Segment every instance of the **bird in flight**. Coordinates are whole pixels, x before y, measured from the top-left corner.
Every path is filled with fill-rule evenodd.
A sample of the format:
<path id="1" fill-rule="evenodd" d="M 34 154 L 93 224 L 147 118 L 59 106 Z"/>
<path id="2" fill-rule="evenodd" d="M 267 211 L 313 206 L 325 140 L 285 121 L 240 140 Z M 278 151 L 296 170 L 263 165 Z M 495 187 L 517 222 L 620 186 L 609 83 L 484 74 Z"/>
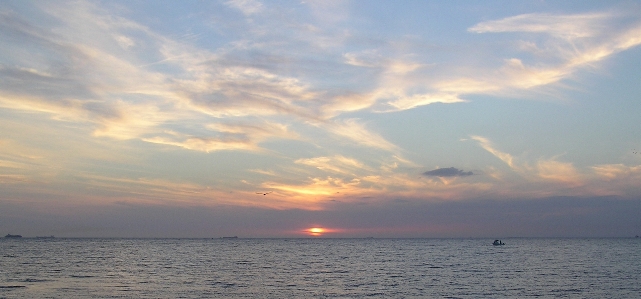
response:
<path id="1" fill-rule="evenodd" d="M 256 192 L 256 194 L 260 194 L 265 195 L 272 193 L 272 191 L 268 191 L 270 192 Z"/>

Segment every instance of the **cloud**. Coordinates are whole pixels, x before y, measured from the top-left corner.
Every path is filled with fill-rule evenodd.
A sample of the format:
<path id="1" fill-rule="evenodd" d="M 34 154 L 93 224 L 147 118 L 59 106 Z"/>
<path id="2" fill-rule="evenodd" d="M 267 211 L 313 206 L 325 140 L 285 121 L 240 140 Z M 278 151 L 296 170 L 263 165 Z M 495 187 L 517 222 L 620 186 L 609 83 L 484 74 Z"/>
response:
<path id="1" fill-rule="evenodd" d="M 587 176 L 588 184 L 592 189 L 594 194 L 600 194 L 615 195 L 638 198 L 639 188 L 639 181 L 641 181 L 641 165 L 607 164 L 591 166 L 591 172 Z"/>
<path id="2" fill-rule="evenodd" d="M 399 151 L 398 147 L 384 139 L 383 137 L 378 134 L 367 129 L 365 125 L 358 122 L 358 119 L 349 119 L 341 121 L 336 121 L 319 125 L 332 133 L 338 136 L 344 137 L 360 145 L 384 150 L 394 152 Z"/>
<path id="3" fill-rule="evenodd" d="M 144 138 L 141 140 L 151 143 L 168 145 L 180 147 L 186 149 L 205 152 L 209 153 L 210 152 L 226 150 L 234 150 L 257 151 L 260 149 L 256 145 L 251 143 L 244 139 L 240 138 L 235 139 L 233 138 L 213 138 L 191 137 L 180 140 L 157 136 L 156 137 Z"/>
<path id="4" fill-rule="evenodd" d="M 275 176 L 277 175 L 275 171 L 271 170 L 255 169 L 250 169 L 249 171 L 263 175 L 271 176 Z"/>
<path id="5" fill-rule="evenodd" d="M 354 171 L 355 172 L 362 170 L 372 171 L 371 169 L 362 163 L 355 159 L 342 156 L 343 155 L 338 155 L 331 157 L 318 157 L 306 159 L 299 159 L 294 162 L 297 164 L 311 166 L 321 170 L 333 172 L 348 175 L 354 175 Z"/>
<path id="6" fill-rule="evenodd" d="M 563 162 L 553 159 L 543 160 L 543 159 L 538 161 L 537 166 L 537 175 L 541 178 L 548 180 L 559 182 L 563 182 L 572 185 L 581 185 L 582 183 L 581 175 L 571 163 L 567 162 Z"/>
<path id="7" fill-rule="evenodd" d="M 256 144 L 269 138 L 299 139 L 299 135 L 289 130 L 288 125 L 278 123 L 269 121 L 253 121 L 255 122 L 240 123 L 213 123 L 206 126 L 208 129 L 230 136 L 242 136 L 249 140 L 254 140 Z"/>
<path id="8" fill-rule="evenodd" d="M 367 50 L 360 52 L 353 52 L 342 54 L 346 64 L 354 66 L 380 69 L 384 74 L 397 75 L 401 75 L 410 73 L 424 66 L 425 65 L 419 63 L 410 61 L 397 59 L 383 56 L 379 51 L 371 49 L 373 50 Z"/>
<path id="9" fill-rule="evenodd" d="M 162 136 L 148 137 L 141 138 L 144 141 L 152 143 L 170 145 L 192 150 L 208 152 L 227 150 L 260 151 L 264 150 L 258 144 L 269 139 L 277 138 L 288 139 L 297 139 L 300 137 L 296 133 L 289 131 L 286 125 L 268 121 L 257 121 L 253 123 L 212 123 L 204 126 L 211 131 L 211 135 L 206 137 L 194 136 L 187 134 L 174 131 L 165 131 Z"/>
<path id="10" fill-rule="evenodd" d="M 319 109 L 320 115 L 323 119 L 330 119 L 345 113 L 368 109 L 377 102 L 377 98 L 376 94 L 368 93 L 350 92 L 330 97 L 327 102 L 321 104 Z"/>
<path id="11" fill-rule="evenodd" d="M 359 100 L 353 107 L 363 109 L 370 107 L 380 112 L 392 112 L 406 110 L 436 103 L 455 103 L 466 102 L 465 95 L 484 94 L 506 96 L 528 92 L 533 88 L 550 85 L 569 78 L 581 67 L 589 66 L 615 53 L 641 44 L 641 40 L 638 36 L 641 25 L 632 23 L 628 28 L 617 28 L 617 14 L 559 15 L 528 14 L 492 21 L 483 22 L 469 28 L 468 32 L 479 33 L 492 33 L 515 32 L 525 39 L 516 43 L 516 47 L 509 49 L 515 56 L 501 58 L 502 64 L 478 63 L 467 65 L 459 65 L 455 63 L 434 65 L 391 56 L 380 48 L 342 54 L 347 65 L 365 69 L 369 72 L 375 70 L 378 77 L 377 86 L 365 95 L 352 97 Z M 479 61 L 496 61 L 487 57 L 478 57 Z M 493 35 L 488 39 L 501 40 L 503 36 Z M 528 54 L 532 51 L 538 52 L 534 60 Z M 420 56 L 407 56 L 415 58 Z"/>
<path id="12" fill-rule="evenodd" d="M 347 6 L 348 2 L 343 0 L 311 0 L 303 2 L 308 5 L 313 15 L 317 20 L 319 22 L 326 24 L 334 25 L 341 22 L 345 20 L 349 17 L 349 12 Z"/>
<path id="13" fill-rule="evenodd" d="M 493 145 L 491 141 L 484 137 L 478 136 L 470 136 L 473 140 L 477 141 L 482 148 L 489 152 L 509 166 L 511 170 L 517 173 L 523 178 L 530 181 L 543 180 L 551 182 L 555 182 L 574 186 L 583 185 L 582 175 L 577 170 L 572 163 L 559 161 L 558 162 L 557 157 L 549 158 L 540 158 L 536 161 L 532 163 L 528 163 L 525 159 L 518 159 L 511 154 L 500 151 Z"/>
<path id="14" fill-rule="evenodd" d="M 468 31 L 477 33 L 498 32 L 518 32 L 545 33 L 567 39 L 592 37 L 604 29 L 604 22 L 611 18 L 613 14 L 605 13 L 596 13 L 569 15 L 563 15 L 541 14 L 535 13 L 533 14 L 523 14 L 498 20 L 482 22 L 468 29 Z"/>
<path id="15" fill-rule="evenodd" d="M 298 116 L 304 118 L 310 117 L 311 113 L 297 104 L 312 99 L 317 96 L 314 92 L 308 91 L 309 87 L 295 78 L 281 76 L 267 71 L 250 67 L 233 66 L 221 67 L 222 61 L 217 60 L 211 61 L 190 62 L 196 64 L 205 63 L 209 66 L 200 71 L 190 75 L 195 77 L 188 80 L 184 79 L 176 82 L 175 87 L 177 92 L 182 95 L 184 102 L 192 106 L 199 111 L 215 117 L 234 117 L 252 115 L 274 115 L 278 114 Z M 188 64 L 183 68 L 190 68 Z"/>
<path id="16" fill-rule="evenodd" d="M 258 1 L 254 0 L 231 0 L 224 3 L 229 6 L 237 9 L 247 16 L 251 16 L 252 15 L 257 14 L 264 10 L 264 7 L 262 3 Z"/>
<path id="17" fill-rule="evenodd" d="M 286 136 L 280 130 L 265 130 L 261 133 L 250 126 L 245 126 L 246 132 L 234 132 L 246 136 L 251 145 L 238 138 L 217 139 L 210 136 L 191 136 L 182 140 L 172 140 L 161 134 L 161 127 L 169 123 L 190 128 L 193 119 L 201 119 L 205 116 L 220 118 L 236 118 L 248 116 L 281 116 L 317 120 L 312 111 L 296 103 L 308 101 L 316 96 L 307 85 L 292 77 L 283 76 L 256 68 L 230 65 L 222 67 L 225 63 L 224 50 L 221 58 L 205 50 L 193 48 L 161 36 L 135 23 L 112 15 L 84 1 L 75 11 L 64 7 L 52 7 L 46 12 L 61 18 L 51 34 L 15 14 L 4 13 L 0 26 L 21 37 L 5 51 L 5 58 L 12 59 L 15 66 L 0 65 L 0 106 L 11 109 L 51 114 L 54 119 L 72 122 L 89 123 L 95 125 L 94 136 L 128 139 L 137 138 L 151 142 L 177 145 L 186 149 L 208 151 L 222 149 L 250 149 L 273 133 L 279 138 Z M 137 43 L 121 47 L 125 35 L 137 35 Z M 24 54 L 24 50 L 47 54 L 38 56 L 38 60 Z M 148 57 L 137 56 L 139 43 L 149 48 L 143 51 Z M 159 64 L 140 63 L 158 57 Z M 252 6 L 247 0 L 233 3 Z M 87 23 L 82 26 L 71 26 L 77 23 Z"/>
<path id="18" fill-rule="evenodd" d="M 124 139 L 136 138 L 160 122 L 167 120 L 167 114 L 162 114 L 158 104 L 141 103 L 139 95 L 144 94 L 151 96 L 166 93 L 164 76 L 137 67 L 132 61 L 127 59 L 132 57 L 110 46 L 118 43 L 108 37 L 120 30 L 133 30 L 148 36 L 147 31 L 142 27 L 118 18 L 110 18 L 95 14 L 97 8 L 80 1 L 73 10 L 66 6 L 47 7 L 51 16 L 63 16 L 52 30 L 44 31 L 31 20 L 25 20 L 18 14 L 3 13 L 0 29 L 18 37 L 12 42 L 2 41 L 9 48 L 2 55 L 12 63 L 0 65 L 0 106 L 12 109 L 50 114 L 52 118 L 66 121 L 88 123 L 96 125 L 95 135 Z M 72 26 L 79 21 L 83 26 Z M 90 40 L 98 36 L 106 38 Z"/>
<path id="19" fill-rule="evenodd" d="M 424 172 L 423 175 L 425 176 L 446 177 L 460 177 L 473 175 L 473 172 L 469 171 L 470 172 L 465 172 L 456 168 L 452 167 L 448 168 L 439 168 L 429 171 Z"/>
<path id="20" fill-rule="evenodd" d="M 471 138 L 479 143 L 482 148 L 491 153 L 498 158 L 504 162 L 513 169 L 516 169 L 516 165 L 514 163 L 514 158 L 511 154 L 505 153 L 494 148 L 494 146 L 491 142 L 491 141 L 484 137 L 480 136 L 471 136 Z"/>
<path id="21" fill-rule="evenodd" d="M 542 197 L 559 195 L 572 196 L 613 196 L 634 197 L 639 191 L 638 183 L 641 178 L 641 165 L 603 164 L 584 167 L 577 167 L 571 162 L 561 160 L 562 155 L 551 157 L 528 158 L 525 154 L 513 155 L 499 150 L 486 138 L 472 135 L 472 139 L 477 141 L 481 147 L 491 153 L 509 167 L 507 171 L 493 165 L 486 166 L 483 170 L 486 175 L 481 179 L 489 179 L 487 193 L 498 198 L 509 196 Z"/>
<path id="22" fill-rule="evenodd" d="M 596 165 L 591 168 L 597 174 L 607 180 L 612 180 L 623 177 L 630 177 L 641 176 L 641 165 L 635 166 L 628 166 L 621 164 L 606 164 L 602 165 Z"/>
<path id="23" fill-rule="evenodd" d="M 52 30 L 47 30 L 17 13 L 3 12 L 0 27 L 16 40 L 4 43 L 3 55 L 12 64 L 0 64 L 0 105 L 7 108 L 46 113 L 55 119 L 93 124 L 95 136 L 123 139 L 140 139 L 156 143 L 173 144 L 191 150 L 248 149 L 269 138 L 283 138 L 277 129 L 260 136 L 249 127 L 244 127 L 246 139 L 213 136 L 196 132 L 206 132 L 200 124 L 210 124 L 212 119 L 238 119 L 252 117 L 279 118 L 280 123 L 315 124 L 327 133 L 345 137 L 360 145 L 398 152 L 397 147 L 353 119 L 334 120 L 343 114 L 370 109 L 379 112 L 402 111 L 436 103 L 463 103 L 467 94 L 498 94 L 550 84 L 567 78 L 577 68 L 639 44 L 639 26 L 630 25 L 628 29 L 609 34 L 615 14 L 555 15 L 532 14 L 479 23 L 468 30 L 475 33 L 524 32 L 535 34 L 547 33 L 555 39 L 578 41 L 575 49 L 550 40 L 547 45 L 524 40 L 529 46 L 521 49 L 539 49 L 558 58 L 534 65 L 519 57 L 505 57 L 503 65 L 493 68 L 482 67 L 473 72 L 464 73 L 459 65 L 444 65 L 439 69 L 421 59 L 410 43 L 402 47 L 396 41 L 379 43 L 378 48 L 349 51 L 326 58 L 331 66 L 317 73 L 318 62 L 314 61 L 314 71 L 292 67 L 316 54 L 331 51 L 306 39 L 342 34 L 292 18 L 285 20 L 269 13 L 260 16 L 262 22 L 246 25 L 258 27 L 268 24 L 295 29 L 295 33 L 282 37 L 276 42 L 269 33 L 248 32 L 249 38 L 233 39 L 213 50 L 204 49 L 163 36 L 146 27 L 87 2 L 73 8 L 42 4 L 43 11 L 58 19 Z M 229 6 L 256 17 L 261 12 L 272 12 L 259 1 L 226 1 Z M 345 3 L 310 3 L 313 12 L 327 17 L 326 12 L 347 12 Z M 191 131 L 180 140 L 162 135 L 166 125 L 183 126 L 179 132 Z M 350 75 L 360 73 L 367 68 L 368 80 L 351 79 Z M 345 77 L 347 83 L 326 81 L 335 73 Z M 311 53 L 309 57 L 301 55 L 288 55 L 293 47 Z M 346 49 L 342 39 L 333 49 Z M 342 85 L 353 86 L 345 90 Z"/>
<path id="24" fill-rule="evenodd" d="M 396 100 L 386 103 L 390 106 L 394 107 L 393 109 L 387 111 L 396 111 L 407 110 L 426 105 L 438 103 L 444 103 L 449 104 L 454 103 L 467 102 L 464 100 L 460 99 L 458 95 L 454 94 L 444 94 L 418 94 L 410 96 L 399 96 Z"/>
<path id="25" fill-rule="evenodd" d="M 429 72 L 419 71 L 429 64 L 401 60 L 385 56 L 381 50 L 369 50 L 344 54 L 345 63 L 353 66 L 370 69 L 380 69 L 378 85 L 374 91 L 370 92 L 366 101 L 360 101 L 361 105 L 368 105 L 380 112 L 392 112 L 406 110 L 436 103 L 455 103 L 466 102 L 465 95 L 484 94 L 503 96 L 523 95 L 532 92 L 532 89 L 551 85 L 570 78 L 578 69 L 586 67 L 594 67 L 596 63 L 618 52 L 626 50 L 641 44 L 641 23 L 632 21 L 623 14 L 605 13 L 590 13 L 573 15 L 527 14 L 479 23 L 469 28 L 469 32 L 486 34 L 511 32 L 518 33 L 523 40 L 511 43 L 517 45 L 509 50 L 515 55 L 503 57 L 502 64 L 478 63 L 467 65 L 448 64 L 430 65 L 435 68 Z M 479 61 L 495 61 L 487 57 L 478 57 Z M 495 40 L 499 40 L 504 37 L 496 35 L 487 38 Z M 395 61 L 402 63 L 403 67 L 393 67 Z M 436 77 L 433 73 L 440 73 Z"/>
<path id="26" fill-rule="evenodd" d="M 24 175 L 14 174 L 1 174 L 0 172 L 0 184 L 15 184 L 19 183 L 28 182 L 29 181 L 28 177 Z"/>
<path id="27" fill-rule="evenodd" d="M 531 14 L 520 15 L 498 20 L 483 22 L 471 27 L 468 31 L 478 33 L 495 33 L 508 32 L 544 35 L 539 43 L 532 41 L 520 41 L 521 50 L 534 53 L 539 60 L 537 65 L 527 65 L 522 59 L 515 57 L 506 57 L 504 66 L 484 81 L 495 86 L 498 92 L 505 92 L 511 89 L 528 89 L 534 87 L 547 85 L 558 82 L 567 78 L 582 67 L 589 66 L 610 56 L 615 53 L 637 46 L 641 43 L 641 23 L 627 19 L 625 14 L 603 13 L 588 13 L 571 15 Z M 531 36 L 522 36 L 527 39 Z"/>

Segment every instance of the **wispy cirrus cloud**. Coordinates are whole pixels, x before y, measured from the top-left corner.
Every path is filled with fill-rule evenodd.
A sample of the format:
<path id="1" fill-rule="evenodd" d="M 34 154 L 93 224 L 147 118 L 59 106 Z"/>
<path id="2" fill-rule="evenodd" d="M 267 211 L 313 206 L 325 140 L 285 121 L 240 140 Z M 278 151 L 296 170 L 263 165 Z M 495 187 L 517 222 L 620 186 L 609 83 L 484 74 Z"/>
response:
<path id="1" fill-rule="evenodd" d="M 525 40 L 521 41 L 521 50 L 534 54 L 540 61 L 535 65 L 529 65 L 522 59 L 515 57 L 506 58 L 504 66 L 497 72 L 498 77 L 489 79 L 497 79 L 504 83 L 500 90 L 515 88 L 520 89 L 526 89 L 555 83 L 568 78 L 580 68 L 592 65 L 616 53 L 640 45 L 641 41 L 639 34 L 641 30 L 641 23 L 634 19 L 630 19 L 623 13 L 587 13 L 585 14 L 559 15 L 545 14 L 525 14 L 498 20 L 483 22 L 469 28 L 468 31 L 476 33 L 516 33 L 544 35 L 543 41 Z M 489 81 L 495 85 L 499 83 Z M 529 36 L 520 36 L 527 39 Z"/>
<path id="2" fill-rule="evenodd" d="M 637 177 L 641 175 L 641 165 L 633 166 L 628 166 L 621 164 L 605 164 L 603 165 L 596 165 L 592 167 L 594 173 L 608 180 L 613 180 L 620 177 Z"/>
<path id="3" fill-rule="evenodd" d="M 256 68 L 235 66 L 219 67 L 222 63 L 215 54 L 186 47 L 152 32 L 143 26 L 121 18 L 102 16 L 95 18 L 101 22 L 92 22 L 93 16 L 103 10 L 84 2 L 80 9 L 52 8 L 49 12 L 56 17 L 65 14 L 61 24 L 89 23 L 95 26 L 83 26 L 84 36 L 63 26 L 56 27 L 53 35 L 14 14 L 4 12 L 1 25 L 15 35 L 23 36 L 18 43 L 25 49 L 41 48 L 47 54 L 35 61 L 16 51 L 9 55 L 14 66 L 0 65 L 0 74 L 3 78 L 0 88 L 0 105 L 6 108 L 50 114 L 53 118 L 68 121 L 91 123 L 95 125 L 94 135 L 123 139 L 139 138 L 157 143 L 169 143 L 177 145 L 180 141 L 171 141 L 161 134 L 163 125 L 169 122 L 183 121 L 203 115 L 219 118 L 234 118 L 252 116 L 286 115 L 305 119 L 314 114 L 293 103 L 312 99 L 315 95 L 295 78 L 285 77 Z M 165 66 L 169 66 L 179 72 L 169 74 L 152 65 L 142 63 L 145 58 L 136 55 L 137 45 L 129 43 L 125 48 L 118 47 L 132 32 L 147 39 L 138 41 L 152 47 L 150 52 Z M 213 140 L 207 136 L 196 136 L 183 144 L 186 149 L 247 148 L 235 142 Z M 113 38 L 91 39 L 96 36 L 105 36 Z M 246 134 L 255 136 L 255 131 Z"/>
<path id="4" fill-rule="evenodd" d="M 495 147 L 490 140 L 484 137 L 480 136 L 471 136 L 471 140 L 472 139 L 478 142 L 480 146 L 498 158 L 509 166 L 513 169 L 517 167 L 514 162 L 514 157 L 508 153 L 503 152 L 499 150 L 495 149 Z"/>
<path id="5" fill-rule="evenodd" d="M 469 31 L 478 33 L 497 32 L 519 32 L 542 33 L 566 39 L 593 37 L 605 29 L 603 24 L 614 16 L 610 13 L 592 13 L 572 15 L 536 14 L 524 14 L 497 20 L 482 22 L 468 29 Z"/>
<path id="6" fill-rule="evenodd" d="M 399 151 L 399 148 L 395 145 L 386 140 L 378 134 L 366 128 L 366 125 L 360 122 L 356 119 L 346 119 L 348 120 L 330 122 L 320 125 L 324 128 L 335 135 L 343 137 L 353 141 L 358 145 L 370 147 L 393 152 Z"/>
<path id="7" fill-rule="evenodd" d="M 259 149 L 256 145 L 242 138 L 224 138 L 208 137 L 210 138 L 202 137 L 188 137 L 178 140 L 168 137 L 155 136 L 157 137 L 144 138 L 141 140 L 148 142 L 158 144 L 169 145 L 191 150 L 200 151 L 210 153 L 208 152 L 231 150 L 259 151 Z"/>
<path id="8" fill-rule="evenodd" d="M 390 96 L 377 98 L 377 102 L 385 103 L 388 108 L 380 111 L 394 111 L 405 110 L 435 103 L 457 103 L 466 101 L 466 96 L 476 94 L 509 95 L 557 83 L 570 78 L 581 68 L 590 67 L 614 54 L 641 45 L 641 23 L 623 13 L 588 13 L 571 15 L 527 14 L 478 23 L 467 30 L 472 33 L 488 34 L 514 33 L 523 39 L 513 45 L 514 57 L 504 57 L 502 65 L 477 65 L 472 68 L 453 65 L 442 69 L 443 77 L 430 76 L 423 73 L 412 74 L 410 82 L 417 80 L 429 92 L 409 94 L 404 90 L 417 89 L 418 83 L 403 83 L 404 88 Z M 347 63 L 368 68 L 380 67 L 385 59 L 370 51 L 361 56 L 346 55 Z M 489 38 L 502 40 L 498 35 Z M 411 67 L 410 71 L 417 70 Z"/>
<path id="9" fill-rule="evenodd" d="M 549 159 L 543 160 L 543 159 L 538 161 L 536 165 L 537 175 L 541 178 L 548 180 L 566 183 L 572 185 L 582 185 L 584 180 L 583 180 L 582 176 L 572 163 L 559 161 L 555 159 Z"/>
<path id="10" fill-rule="evenodd" d="M 421 106 L 438 103 L 445 103 L 445 104 L 466 102 L 466 100 L 461 99 L 457 94 L 451 93 L 444 93 L 440 94 L 417 94 L 410 96 L 397 96 L 395 100 L 388 102 L 389 106 L 393 106 L 395 110 L 406 110 L 415 108 Z"/>
<path id="11" fill-rule="evenodd" d="M 4 174 L 0 173 L 0 184 L 12 184 L 28 182 L 29 178 L 25 175 L 19 174 Z"/>
<path id="12" fill-rule="evenodd" d="M 260 1 L 252 0 L 233 0 L 225 2 L 225 4 L 231 7 L 235 8 L 239 10 L 244 14 L 248 16 L 250 16 L 261 12 L 264 8 L 261 2 Z"/>
<path id="13" fill-rule="evenodd" d="M 582 181 L 581 176 L 571 163 L 558 161 L 556 158 L 546 159 L 543 158 L 533 163 L 529 163 L 523 159 L 520 159 L 508 153 L 498 150 L 494 144 L 487 138 L 479 136 L 471 136 L 472 139 L 478 142 L 481 147 L 502 161 L 517 173 L 527 180 L 544 180 L 574 185 L 581 185 Z"/>
<path id="14" fill-rule="evenodd" d="M 357 173 L 363 170 L 367 171 L 371 171 L 371 169 L 356 159 L 345 157 L 341 155 L 337 155 L 332 157 L 319 157 L 304 159 L 299 159 L 294 162 L 298 164 L 310 166 L 321 170 L 343 174 L 349 175 L 350 174 L 354 175 L 356 171 Z"/>
<path id="15" fill-rule="evenodd" d="M 59 26 L 47 31 L 11 12 L 2 12 L 0 27 L 11 36 L 18 37 L 4 53 L 5 57 L 0 69 L 0 74 L 3 78 L 0 88 L 0 105 L 6 108 L 50 114 L 55 119 L 96 124 L 96 135 L 107 136 L 123 139 L 134 138 L 168 118 L 159 113 L 158 103 L 151 104 L 129 99 L 132 95 L 146 94 L 145 90 L 152 90 L 156 93 L 163 91 L 164 76 L 148 72 L 137 67 L 122 56 L 122 49 L 109 49 L 108 44 L 117 42 L 111 38 L 110 30 L 117 30 L 125 28 L 145 32 L 144 28 L 128 21 L 100 16 L 85 25 L 76 27 L 88 35 L 81 35 L 69 27 Z M 70 26 L 75 23 L 82 23 L 93 15 L 95 7 L 81 1 L 74 11 L 65 6 L 55 7 L 48 11 L 53 16 L 65 15 L 60 22 Z M 107 36 L 96 44 L 87 39 L 88 36 Z M 23 52 L 13 51 L 14 48 L 27 49 L 34 56 L 30 57 Z"/>
<path id="16" fill-rule="evenodd" d="M 186 142 L 170 139 L 162 134 L 164 124 L 204 117 L 223 119 L 250 117 L 284 117 L 295 123 L 326 122 L 327 133 L 340 135 L 361 145 L 396 151 L 395 146 L 351 120 L 329 120 L 345 113 L 370 109 L 390 112 L 410 109 L 435 103 L 462 103 L 469 94 L 498 94 L 552 84 L 568 77 L 579 67 L 601 60 L 612 54 L 638 45 L 639 26 L 633 24 L 625 31 L 608 31 L 616 14 L 554 15 L 529 14 L 479 23 L 468 30 L 474 33 L 496 33 L 510 32 L 548 35 L 551 39 L 543 42 L 545 52 L 557 60 L 531 66 L 518 57 L 505 57 L 505 64 L 494 69 L 482 68 L 470 74 L 458 73 L 456 65 L 446 71 L 446 80 L 430 74 L 430 65 L 411 59 L 417 55 L 394 56 L 387 51 L 369 49 L 341 54 L 345 66 L 374 69 L 375 84 L 355 90 L 337 93 L 315 84 L 315 76 L 311 74 L 297 77 L 278 73 L 274 63 L 247 65 L 246 61 L 229 59 L 241 51 L 256 51 L 268 55 L 282 51 L 281 46 L 248 42 L 232 41 L 214 52 L 179 43 L 130 20 L 115 16 L 93 4 L 83 2 L 77 9 L 51 8 L 50 14 L 60 19 L 62 24 L 49 31 L 28 22 L 16 14 L 3 12 L 4 29 L 24 38 L 6 51 L 16 67 L 5 63 L 0 68 L 5 83 L 0 94 L 0 105 L 10 108 L 47 113 L 55 118 L 93 123 L 96 127 L 94 135 L 123 139 L 138 138 L 156 143 L 185 144 L 182 148 L 198 150 L 222 148 L 248 149 L 239 142 L 227 141 L 206 136 L 193 136 Z M 257 1 L 228 1 L 226 5 L 239 9 L 247 15 L 255 15 L 266 7 Z M 47 53 L 38 60 L 29 60 L 18 49 L 35 47 Z M 536 42 L 529 42 L 529 49 L 543 49 Z M 141 57 L 135 53 L 144 48 L 150 57 Z M 307 49 L 321 49 L 307 42 Z M 72 26 L 79 23 L 90 24 L 81 28 Z M 30 84 L 38 85 L 37 89 L 25 88 Z"/>
<path id="17" fill-rule="evenodd" d="M 480 146 L 510 167 L 511 173 L 506 173 L 496 168 L 490 167 L 485 172 L 498 186 L 508 194 L 518 194 L 522 192 L 529 195 L 548 196 L 552 194 L 561 194 L 575 196 L 586 196 L 591 195 L 608 196 L 612 195 L 621 196 L 629 196 L 638 191 L 638 181 L 641 177 L 641 166 L 637 165 L 611 164 L 594 165 L 584 169 L 576 167 L 573 163 L 559 160 L 560 156 L 549 158 L 527 159 L 523 156 L 517 156 L 500 151 L 486 138 L 479 136 L 472 136 L 473 140 L 477 141 Z M 516 178 L 513 173 L 519 174 Z"/>
<path id="18" fill-rule="evenodd" d="M 608 164 L 603 164 L 601 165 L 596 165 L 591 167 L 592 175 L 597 176 L 591 178 L 591 184 L 596 194 L 613 194 L 621 196 L 628 196 L 635 197 L 639 190 L 638 182 L 641 181 L 641 165 Z"/>
<path id="19" fill-rule="evenodd" d="M 146 138 L 142 138 L 143 141 L 160 144 L 170 145 L 192 150 L 207 152 L 211 152 L 223 150 L 232 150 L 261 151 L 259 144 L 264 141 L 270 138 L 299 139 L 296 133 L 289 131 L 288 126 L 268 121 L 263 122 L 230 124 L 214 123 L 205 126 L 212 132 L 210 137 L 206 137 L 192 136 L 182 133 L 171 131 L 165 131 L 165 135 Z"/>

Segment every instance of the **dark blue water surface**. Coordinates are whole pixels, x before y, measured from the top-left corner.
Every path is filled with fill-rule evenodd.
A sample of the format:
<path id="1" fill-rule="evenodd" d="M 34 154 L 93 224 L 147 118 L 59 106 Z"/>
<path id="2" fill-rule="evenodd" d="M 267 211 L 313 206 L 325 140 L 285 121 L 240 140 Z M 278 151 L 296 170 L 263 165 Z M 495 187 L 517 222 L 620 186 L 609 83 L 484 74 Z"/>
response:
<path id="1" fill-rule="evenodd" d="M 492 246 L 492 240 L 483 239 L 142 239 L 0 239 L 0 298 L 528 298 L 641 298 L 641 238 L 619 239 L 504 239 L 505 246 Z"/>

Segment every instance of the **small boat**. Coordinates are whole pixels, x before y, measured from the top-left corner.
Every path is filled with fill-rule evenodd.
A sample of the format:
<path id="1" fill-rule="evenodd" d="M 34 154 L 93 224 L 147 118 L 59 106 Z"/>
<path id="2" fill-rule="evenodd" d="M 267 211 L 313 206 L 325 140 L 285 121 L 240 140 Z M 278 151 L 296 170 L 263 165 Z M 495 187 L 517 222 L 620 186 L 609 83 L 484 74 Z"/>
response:
<path id="1" fill-rule="evenodd" d="M 224 236 L 226 237 L 222 237 L 222 239 L 236 239 L 239 237 L 235 236 Z"/>
<path id="2" fill-rule="evenodd" d="M 496 239 L 498 240 L 494 240 L 493 245 L 497 246 L 500 245 L 505 245 L 505 243 L 504 243 L 500 240 Z"/>
<path id="3" fill-rule="evenodd" d="M 22 238 L 22 236 L 20 235 L 14 235 L 8 234 L 4 237 L 7 238 Z"/>

